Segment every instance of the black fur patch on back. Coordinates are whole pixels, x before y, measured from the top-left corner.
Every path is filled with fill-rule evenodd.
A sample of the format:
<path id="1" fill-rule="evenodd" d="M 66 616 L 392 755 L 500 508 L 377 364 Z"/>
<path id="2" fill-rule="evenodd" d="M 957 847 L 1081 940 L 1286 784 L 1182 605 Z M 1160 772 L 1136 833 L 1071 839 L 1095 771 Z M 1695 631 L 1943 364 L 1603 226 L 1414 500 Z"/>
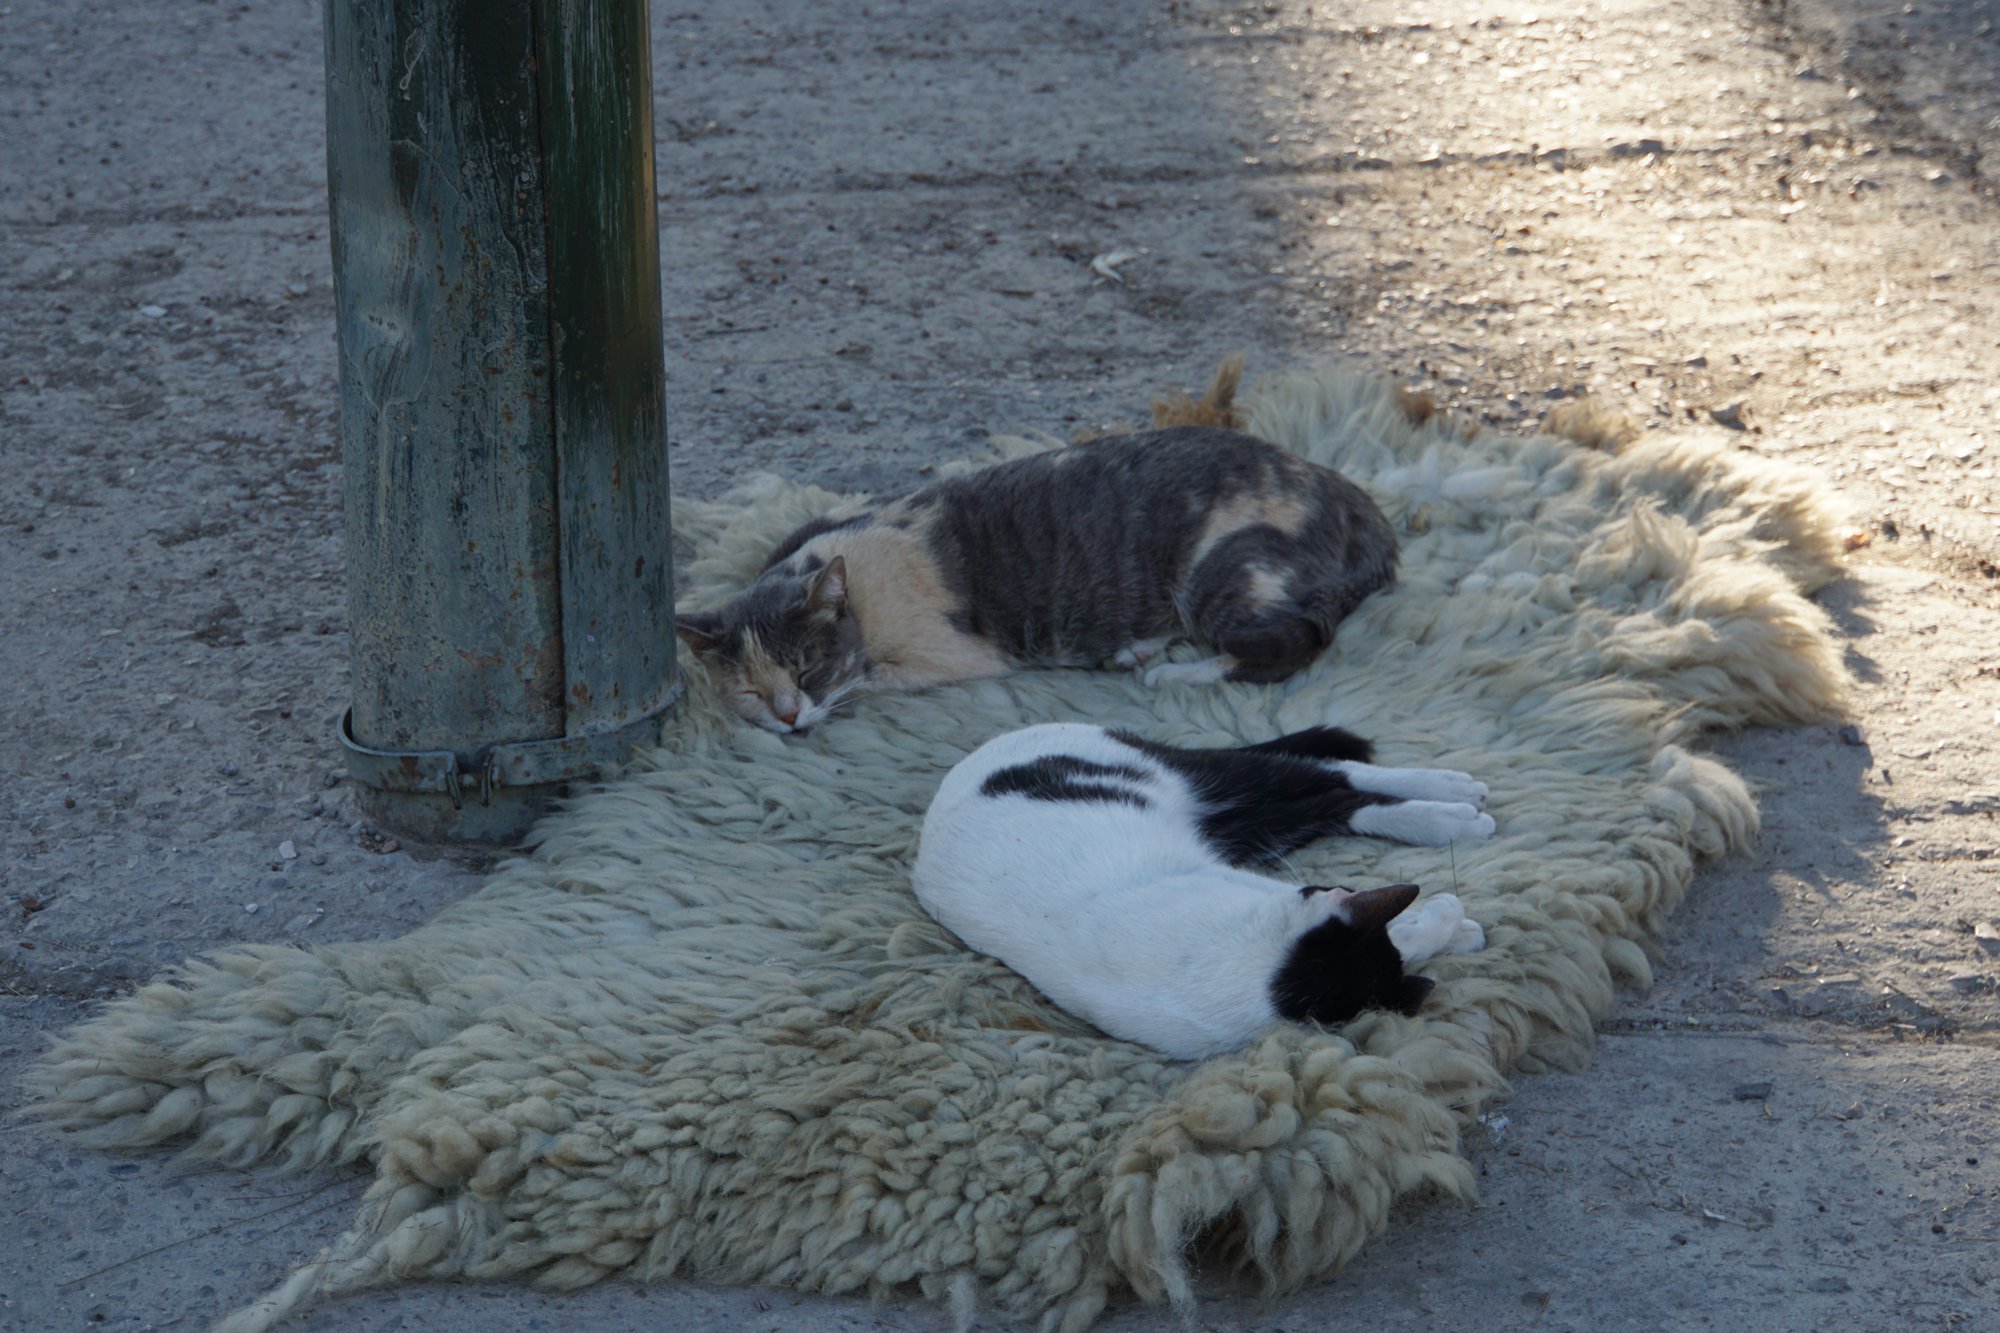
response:
<path id="1" fill-rule="evenodd" d="M 1128 765 L 1109 765 L 1066 755 L 1052 755 L 997 770 L 982 783 L 981 795 L 994 796 L 1021 794 L 1041 801 L 1098 801 L 1129 804 L 1141 809 L 1149 808 L 1150 802 L 1142 792 L 1124 783 L 1143 781 L 1148 775 L 1144 770 Z"/>
<path id="2" fill-rule="evenodd" d="M 1284 1019 L 1329 1024 L 1344 1022 L 1370 1007 L 1413 1015 L 1435 983 L 1425 978 L 1404 975 L 1402 958 L 1384 929 L 1359 930 L 1340 919 L 1329 920 L 1301 935 L 1270 984 L 1273 1007 Z"/>
<path id="3" fill-rule="evenodd" d="M 765 561 L 762 569 L 769 570 L 789 558 L 811 540 L 826 533 L 871 524 L 874 515 L 865 512 L 840 519 L 823 516 L 810 520 L 788 536 Z"/>
<path id="4" fill-rule="evenodd" d="M 1185 749 L 1154 743 L 1128 732 L 1112 731 L 1107 734 L 1155 760 L 1185 780 L 1204 809 L 1199 830 L 1211 849 L 1228 863 L 1239 866 L 1272 860 L 1289 854 L 1322 837 L 1350 832 L 1351 815 L 1368 806 L 1392 802 L 1397 798 L 1356 790 L 1344 776 L 1327 769 L 1310 756 L 1369 752 L 1368 742 L 1336 728 L 1314 728 L 1251 747 L 1207 750 Z"/>

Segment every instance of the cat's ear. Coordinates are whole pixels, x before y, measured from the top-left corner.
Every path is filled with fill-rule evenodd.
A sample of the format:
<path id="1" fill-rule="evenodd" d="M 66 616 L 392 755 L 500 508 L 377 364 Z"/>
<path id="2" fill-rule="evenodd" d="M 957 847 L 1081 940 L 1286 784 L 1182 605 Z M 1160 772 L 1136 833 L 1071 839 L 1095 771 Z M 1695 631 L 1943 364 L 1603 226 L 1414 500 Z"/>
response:
<path id="1" fill-rule="evenodd" d="M 1397 986 L 1394 1008 L 1405 1016 L 1414 1016 L 1437 984 L 1432 979 L 1420 976 L 1404 976 Z"/>
<path id="2" fill-rule="evenodd" d="M 1358 891 L 1352 894 L 1345 903 L 1345 916 L 1350 925 L 1359 930 L 1368 931 L 1386 928 L 1389 922 L 1409 907 L 1417 899 L 1419 887 L 1411 883 L 1375 889 Z"/>
<path id="3" fill-rule="evenodd" d="M 675 630 L 682 642 L 694 652 L 704 654 L 712 653 L 720 647 L 723 626 L 721 616 L 715 613 L 676 614 Z"/>
<path id="4" fill-rule="evenodd" d="M 805 605 L 809 613 L 833 619 L 844 613 L 847 605 L 847 574 L 844 556 L 835 555 L 816 575 L 807 593 Z"/>

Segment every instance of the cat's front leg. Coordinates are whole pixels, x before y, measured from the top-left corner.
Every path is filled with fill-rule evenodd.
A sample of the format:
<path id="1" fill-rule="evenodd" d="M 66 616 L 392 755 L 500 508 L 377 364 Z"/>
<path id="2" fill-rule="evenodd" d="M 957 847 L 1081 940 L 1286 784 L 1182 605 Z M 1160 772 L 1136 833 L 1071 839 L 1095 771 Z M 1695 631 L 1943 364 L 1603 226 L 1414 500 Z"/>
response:
<path id="1" fill-rule="evenodd" d="M 1174 641 L 1174 636 L 1168 635 L 1151 638 L 1136 639 L 1113 655 L 1112 662 L 1121 668 L 1134 669 L 1144 666 Z"/>
<path id="2" fill-rule="evenodd" d="M 951 674 L 926 664 L 913 664 L 876 662 L 870 666 L 866 673 L 855 681 L 851 693 L 858 695 L 881 693 L 900 693 L 917 692 L 971 677 Z"/>
<path id="3" fill-rule="evenodd" d="M 1495 819 L 1469 803 L 1422 800 L 1393 800 L 1360 808 L 1349 818 L 1349 826 L 1355 833 L 1385 838 L 1413 845 L 1439 847 L 1461 840 L 1485 840 L 1496 832 Z"/>
<path id="4" fill-rule="evenodd" d="M 1238 663 L 1232 656 L 1222 655 L 1202 661 L 1187 663 L 1162 663 L 1151 667 L 1144 672 L 1142 679 L 1150 689 L 1169 683 L 1210 684 L 1222 681 Z"/>
<path id="5" fill-rule="evenodd" d="M 1357 790 L 1395 797 L 1402 800 L 1468 804 L 1482 809 L 1489 793 L 1488 786 L 1465 773 L 1452 770 L 1420 768 L 1391 768 L 1350 760 L 1325 761 L 1324 766 L 1343 775 Z"/>

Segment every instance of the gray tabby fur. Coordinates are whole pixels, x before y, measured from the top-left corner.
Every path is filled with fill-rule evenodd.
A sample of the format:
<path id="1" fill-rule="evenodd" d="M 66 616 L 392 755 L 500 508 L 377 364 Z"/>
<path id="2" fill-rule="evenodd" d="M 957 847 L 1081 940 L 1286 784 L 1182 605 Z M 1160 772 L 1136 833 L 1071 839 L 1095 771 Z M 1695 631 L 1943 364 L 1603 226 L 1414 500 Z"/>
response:
<path id="1" fill-rule="evenodd" d="M 1211 644 L 1221 655 L 1200 667 L 1155 667 L 1148 677 L 1281 681 L 1319 656 L 1348 612 L 1393 577 L 1398 549 L 1389 522 L 1365 492 L 1336 473 L 1239 431 L 1178 425 L 1025 457 L 807 523 L 778 545 L 755 583 L 718 612 L 681 616 L 681 635 L 715 669 L 721 693 L 739 715 L 777 731 L 803 730 L 854 693 L 913 689 L 1007 672 L 1022 666 L 1142 665 L 1174 638 Z"/>

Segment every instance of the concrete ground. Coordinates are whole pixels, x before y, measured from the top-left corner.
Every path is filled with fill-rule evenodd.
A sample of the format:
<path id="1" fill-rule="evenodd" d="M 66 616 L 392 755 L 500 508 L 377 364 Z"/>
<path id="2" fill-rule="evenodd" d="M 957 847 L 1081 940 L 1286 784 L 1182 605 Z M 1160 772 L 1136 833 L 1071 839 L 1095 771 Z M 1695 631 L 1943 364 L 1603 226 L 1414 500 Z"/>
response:
<path id="1" fill-rule="evenodd" d="M 1066 432 L 1137 420 L 1153 393 L 1201 383 L 1223 353 L 1247 351 L 1253 371 L 1356 360 L 1505 427 L 1588 390 L 1662 430 L 1727 432 L 1745 452 L 1793 461 L 1853 508 L 1853 577 L 1826 592 L 1861 687 L 1852 724 L 1720 738 L 1716 748 L 1764 791 L 1765 831 L 1756 854 L 1708 870 L 1657 955 L 1658 983 L 1604 1026 L 1590 1071 L 1525 1077 L 1473 1141 L 1481 1204 L 1416 1199 L 1338 1280 L 1266 1305 L 1217 1285 L 1203 1315 L 1216 1327 L 2000 1329 L 2000 1152 L 1993 1147 L 2000 917 L 2000 199 L 1980 168 L 2000 140 L 2000 2 L 1482 0 L 1479 4 L 776 0 L 683 7 L 659 0 L 652 18 L 675 487 L 704 497 L 761 468 L 848 488 L 898 488 L 999 430 Z M 247 941 L 394 936 L 479 883 L 477 863 L 417 858 L 353 818 L 330 725 L 345 703 L 344 603 L 316 4 L 0 0 L 0 1111 L 19 1105 L 13 1079 L 47 1035 L 189 953 Z M 13 1118 L 0 1123 L 0 1329 L 196 1328 L 261 1291 L 341 1229 L 360 1178 L 179 1171 L 168 1158 L 87 1153 Z M 935 1329 L 938 1311 L 780 1292 L 612 1284 L 566 1296 L 495 1286 L 418 1285 L 322 1308 L 297 1326 L 317 1330 L 606 1328 Z M 1125 1308 L 1106 1328 L 1164 1327 L 1163 1313 Z"/>

